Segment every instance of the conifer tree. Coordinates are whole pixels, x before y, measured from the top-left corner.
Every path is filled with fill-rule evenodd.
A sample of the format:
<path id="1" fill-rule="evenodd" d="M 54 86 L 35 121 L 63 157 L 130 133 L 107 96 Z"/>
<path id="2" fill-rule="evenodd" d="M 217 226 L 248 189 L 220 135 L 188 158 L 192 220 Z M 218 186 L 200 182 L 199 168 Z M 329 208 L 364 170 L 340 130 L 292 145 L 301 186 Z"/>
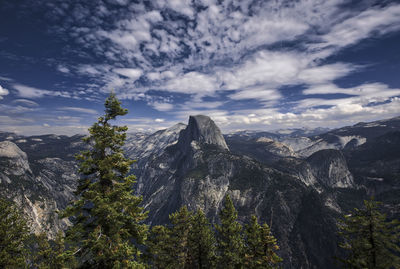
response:
<path id="1" fill-rule="evenodd" d="M 26 268 L 26 259 L 27 251 L 25 245 L 26 241 L 29 236 L 28 227 L 25 220 L 22 216 L 22 214 L 18 208 L 12 203 L 3 199 L 0 199 L 0 268 Z"/>
<path id="2" fill-rule="evenodd" d="M 343 259 L 338 259 L 348 268 L 374 268 L 378 269 L 382 268 L 400 268 L 400 249 L 399 245 L 400 241 L 400 220 L 386 221 L 386 215 L 381 213 L 379 209 L 380 203 L 372 199 L 369 201 L 364 201 L 364 206 L 360 209 L 355 209 L 343 219 L 339 221 L 338 227 L 344 242 L 338 245 L 348 251 L 348 256 Z"/>
<path id="3" fill-rule="evenodd" d="M 61 230 L 57 235 L 54 241 L 49 241 L 45 232 L 35 236 L 36 247 L 36 253 L 34 254 L 33 261 L 35 268 L 42 269 L 54 269 L 71 268 L 75 266 L 75 261 L 72 256 L 70 252 L 65 250 L 64 236 Z"/>
<path id="4" fill-rule="evenodd" d="M 218 268 L 225 268 L 229 269 L 234 268 L 243 268 L 244 244 L 242 232 L 242 226 L 237 220 L 238 213 L 235 208 L 229 195 L 227 195 L 224 202 L 224 208 L 221 210 L 219 215 L 221 224 L 215 226 L 217 231 L 217 241 L 218 263 Z"/>
<path id="5" fill-rule="evenodd" d="M 190 264 L 190 268 L 207 269 L 215 268 L 216 256 L 216 242 L 212 228 L 211 224 L 206 217 L 203 211 L 199 209 L 192 217 L 192 221 L 191 228 L 189 232 L 189 239 L 188 244 L 189 250 Z"/>
<path id="6" fill-rule="evenodd" d="M 171 222 L 170 233 L 170 242 L 173 253 L 175 264 L 173 268 L 190 268 L 189 265 L 190 264 L 188 252 L 189 250 L 188 246 L 189 236 L 189 232 L 192 228 L 191 223 L 192 217 L 192 213 L 188 210 L 186 206 L 182 206 L 178 212 L 172 213 L 169 217 Z"/>
<path id="7" fill-rule="evenodd" d="M 144 243 L 147 232 L 147 226 L 143 224 L 146 214 L 139 205 L 142 201 L 141 197 L 135 196 L 133 192 L 133 186 L 136 178 L 132 175 L 127 176 L 133 161 L 124 157 L 122 147 L 125 143 L 127 127 L 111 125 L 110 121 L 115 120 L 117 116 L 127 115 L 127 109 L 122 108 L 121 104 L 112 92 L 105 102 L 105 115 L 89 128 L 90 135 L 83 140 L 91 147 L 77 156 L 77 160 L 81 162 L 79 172 L 84 176 L 79 180 L 76 192 L 78 199 L 64 211 L 63 217 L 72 217 L 73 225 L 67 232 L 67 240 L 77 243 L 75 254 L 81 267 L 92 268 L 141 268 L 145 266 L 139 260 L 141 253 L 138 246 Z"/>
<path id="8" fill-rule="evenodd" d="M 169 226 L 154 226 L 151 230 L 147 243 L 150 263 L 156 268 L 190 268 L 189 243 L 189 233 L 192 227 L 192 213 L 184 206 L 177 212 L 170 214 L 169 218 L 171 223 Z"/>
<path id="9" fill-rule="evenodd" d="M 148 262 L 152 268 L 162 269 L 165 268 L 172 268 L 176 261 L 173 254 L 175 250 L 173 248 L 171 242 L 170 234 L 170 230 L 165 226 L 161 225 L 153 226 L 149 234 L 146 242 L 147 248 L 147 257 Z"/>
<path id="10" fill-rule="evenodd" d="M 274 252 L 279 249 L 276 240 L 267 224 L 260 225 L 257 220 L 257 217 L 253 215 L 251 218 L 250 224 L 247 224 L 245 230 L 245 239 L 246 243 L 245 254 L 245 267 L 250 269 L 255 268 L 276 268 L 278 263 L 283 260 Z"/>

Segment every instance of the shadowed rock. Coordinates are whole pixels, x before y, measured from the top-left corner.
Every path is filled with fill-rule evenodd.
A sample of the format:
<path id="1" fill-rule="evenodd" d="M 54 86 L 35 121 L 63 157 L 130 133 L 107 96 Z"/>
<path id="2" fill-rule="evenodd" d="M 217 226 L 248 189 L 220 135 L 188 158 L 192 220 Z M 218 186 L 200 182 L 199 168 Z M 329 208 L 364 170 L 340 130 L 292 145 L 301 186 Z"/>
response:
<path id="1" fill-rule="evenodd" d="M 178 144 L 179 148 L 182 152 L 186 152 L 191 146 L 192 140 L 200 144 L 206 144 L 215 145 L 224 150 L 229 150 L 224 138 L 219 128 L 210 117 L 202 115 L 197 115 L 195 116 L 189 116 L 189 122 L 187 128 L 180 133 Z"/>

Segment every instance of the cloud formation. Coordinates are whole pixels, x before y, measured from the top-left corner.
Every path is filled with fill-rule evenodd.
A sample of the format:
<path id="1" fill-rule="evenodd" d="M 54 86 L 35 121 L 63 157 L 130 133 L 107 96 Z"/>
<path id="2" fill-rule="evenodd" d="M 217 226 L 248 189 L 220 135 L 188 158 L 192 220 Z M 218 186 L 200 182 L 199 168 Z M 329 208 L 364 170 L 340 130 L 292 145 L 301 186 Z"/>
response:
<path id="1" fill-rule="evenodd" d="M 0 100 L 4 98 L 2 97 L 5 96 L 9 94 L 9 91 L 8 90 L 4 88 L 0 85 Z"/>
<path id="2" fill-rule="evenodd" d="M 373 62 L 351 63 L 339 55 L 371 38 L 382 39 L 400 31 L 400 4 L 373 0 L 360 2 L 356 4 L 343 0 L 318 1 L 314 0 L 284 1 L 228 0 L 224 1 L 210 0 L 164 0 L 146 1 L 108 0 L 78 1 L 66 0 L 61 4 L 52 1 L 38 0 L 35 5 L 48 8 L 47 17 L 53 20 L 50 32 L 69 40 L 65 49 L 77 62 L 62 60 L 50 62 L 55 71 L 62 76 L 73 77 L 86 82 L 67 90 L 56 87 L 52 90 L 42 89 L 11 81 L 6 85 L 17 98 L 33 99 L 59 97 L 85 99 L 91 102 L 100 100 L 113 89 L 120 98 L 137 102 L 156 115 L 154 122 L 165 124 L 173 119 L 182 120 L 190 114 L 202 113 L 214 116 L 224 128 L 235 128 L 241 124 L 248 127 L 258 128 L 280 124 L 290 126 L 304 120 L 311 125 L 324 124 L 336 125 L 336 119 L 345 117 L 350 121 L 395 115 L 399 95 L 399 87 L 373 78 L 365 78 L 365 82 L 352 81 L 352 77 L 362 74 Z M 95 110 L 64 105 L 59 111 L 96 114 Z M 4 89 L 3 95 L 0 87 L 0 98 L 10 92 Z"/>

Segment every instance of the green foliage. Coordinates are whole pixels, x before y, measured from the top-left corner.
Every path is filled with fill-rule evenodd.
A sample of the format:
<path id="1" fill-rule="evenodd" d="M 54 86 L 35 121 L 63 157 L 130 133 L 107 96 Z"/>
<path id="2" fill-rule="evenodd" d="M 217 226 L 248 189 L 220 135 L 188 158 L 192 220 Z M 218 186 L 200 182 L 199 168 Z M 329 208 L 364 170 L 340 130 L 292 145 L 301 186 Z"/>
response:
<path id="1" fill-rule="evenodd" d="M 147 257 L 148 261 L 152 266 L 154 268 L 173 268 L 174 260 L 175 257 L 171 254 L 175 252 L 170 243 L 171 239 L 170 230 L 165 226 L 159 225 L 155 225 L 157 226 L 153 226 L 149 234 L 146 244 L 148 248 L 147 251 Z"/>
<path id="2" fill-rule="evenodd" d="M 169 216 L 171 223 L 170 227 L 160 226 L 154 226 L 152 229 L 147 242 L 150 259 L 151 262 L 155 268 L 188 268 L 189 260 L 189 249 L 188 247 L 189 233 L 191 226 L 192 213 L 188 211 L 187 207 L 184 206 L 178 211 Z"/>
<path id="3" fill-rule="evenodd" d="M 253 215 L 250 224 L 246 225 L 245 232 L 245 239 L 246 243 L 245 252 L 245 267 L 250 269 L 253 268 L 276 268 L 278 263 L 279 263 L 283 260 L 274 252 L 279 249 L 276 240 L 267 224 L 260 225 L 257 220 L 257 217 Z"/>
<path id="4" fill-rule="evenodd" d="M 25 247 L 26 240 L 27 240 L 29 235 L 28 228 L 26 222 L 18 208 L 10 202 L 0 198 L 0 268 L 26 268 L 26 259 L 27 251 Z"/>
<path id="5" fill-rule="evenodd" d="M 219 215 L 221 224 L 215 226 L 217 231 L 217 251 L 219 255 L 218 260 L 218 264 L 220 268 L 243 268 L 244 256 L 244 242 L 242 232 L 242 226 L 237 220 L 237 216 L 238 214 L 235 208 L 229 195 L 227 195 L 224 202 L 224 208 L 221 210 Z"/>
<path id="6" fill-rule="evenodd" d="M 400 220 L 386 221 L 386 215 L 381 213 L 379 206 L 382 204 L 371 199 L 370 201 L 364 201 L 364 206 L 360 209 L 356 209 L 339 221 L 338 227 L 340 231 L 339 233 L 343 238 L 343 242 L 339 246 L 347 250 L 348 254 L 345 259 L 339 259 L 343 264 L 347 268 L 400 268 L 400 249 L 399 245 L 400 241 Z"/>
<path id="7" fill-rule="evenodd" d="M 189 264 L 189 250 L 188 246 L 189 236 L 189 232 L 192 228 L 191 221 L 192 217 L 192 213 L 188 210 L 186 206 L 183 206 L 178 212 L 172 213 L 169 217 L 171 222 L 170 233 L 170 243 L 173 250 L 174 262 L 175 260 L 174 268 L 187 268 L 187 264 Z"/>
<path id="8" fill-rule="evenodd" d="M 55 240 L 53 241 L 48 240 L 47 236 L 44 232 L 36 236 L 35 237 L 36 247 L 36 252 L 33 258 L 33 263 L 35 268 L 42 269 L 54 269 L 71 268 L 75 266 L 75 261 L 72 256 L 70 252 L 65 250 L 64 234 L 60 231 L 57 235 Z"/>
<path id="9" fill-rule="evenodd" d="M 142 198 L 134 195 L 133 186 L 135 179 L 134 175 L 127 176 L 133 161 L 124 157 L 122 147 L 125 143 L 127 127 L 110 125 L 109 121 L 128 113 L 122 107 L 113 93 L 105 100 L 105 115 L 97 120 L 89 130 L 90 135 L 83 140 L 91 146 L 91 150 L 84 151 L 76 157 L 81 162 L 79 171 L 83 176 L 78 183 L 76 194 L 79 198 L 63 212 L 62 217 L 72 217 L 73 225 L 67 232 L 67 238 L 71 244 L 75 244 L 74 254 L 78 257 L 79 266 L 89 268 L 140 268 L 145 267 L 140 260 L 141 252 L 138 247 L 143 244 L 146 238 L 147 228 L 143 223 L 147 215 L 140 206 Z"/>
<path id="10" fill-rule="evenodd" d="M 210 223 L 202 210 L 198 210 L 193 216 L 191 222 L 191 228 L 188 237 L 188 241 L 190 268 L 206 269 L 211 268 L 215 268 L 216 260 L 216 242 L 212 228 Z"/>

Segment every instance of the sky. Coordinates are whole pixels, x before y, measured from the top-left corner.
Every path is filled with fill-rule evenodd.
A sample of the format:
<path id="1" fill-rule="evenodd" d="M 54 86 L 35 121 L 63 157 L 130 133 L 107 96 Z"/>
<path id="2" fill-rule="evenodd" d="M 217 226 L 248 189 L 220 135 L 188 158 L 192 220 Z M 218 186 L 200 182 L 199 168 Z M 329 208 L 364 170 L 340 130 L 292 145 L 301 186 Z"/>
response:
<path id="1" fill-rule="evenodd" d="M 104 111 L 104 100 L 113 90 L 130 113 L 117 123 L 128 125 L 130 132 L 154 131 L 181 122 L 186 123 L 190 115 L 204 114 L 210 116 L 225 133 L 240 130 L 269 130 L 304 127 L 310 128 L 323 127 L 333 128 L 354 124 L 361 121 L 370 121 L 400 116 L 400 1 L 368 0 L 299 0 L 295 1 L 275 0 L 156 0 L 146 1 L 112 0 L 0 0 L 0 130 L 27 135 L 52 133 L 71 135 L 84 132 Z"/>

